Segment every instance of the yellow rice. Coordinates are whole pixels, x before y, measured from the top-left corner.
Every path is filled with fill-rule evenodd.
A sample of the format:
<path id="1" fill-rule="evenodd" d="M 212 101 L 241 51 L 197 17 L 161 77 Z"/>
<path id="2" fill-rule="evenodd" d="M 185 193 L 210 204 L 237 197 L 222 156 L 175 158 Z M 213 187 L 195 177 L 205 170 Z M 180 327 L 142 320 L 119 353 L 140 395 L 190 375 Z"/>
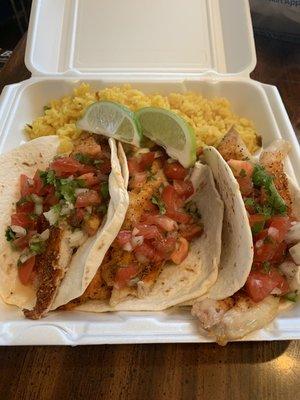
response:
<path id="1" fill-rule="evenodd" d="M 224 98 L 214 98 L 210 100 L 196 93 L 171 93 L 166 96 L 155 94 L 148 95 L 126 84 L 122 86 L 107 88 L 96 92 L 91 90 L 89 84 L 83 83 L 74 89 L 72 95 L 63 97 L 57 100 L 52 100 L 45 108 L 44 115 L 34 120 L 31 124 L 26 126 L 25 130 L 30 139 L 42 136 L 56 134 L 61 138 L 61 152 L 67 152 L 72 150 L 72 142 L 81 135 L 81 130 L 76 128 L 76 122 L 83 114 L 87 106 L 98 100 L 109 100 L 124 104 L 132 110 L 135 111 L 142 107 L 151 106 L 161 107 L 172 110 L 180 115 L 194 128 L 198 149 L 205 144 L 210 145 L 217 145 L 229 128 L 234 126 L 245 142 L 251 153 L 258 149 L 258 135 L 252 121 L 234 114 L 229 101 Z"/>

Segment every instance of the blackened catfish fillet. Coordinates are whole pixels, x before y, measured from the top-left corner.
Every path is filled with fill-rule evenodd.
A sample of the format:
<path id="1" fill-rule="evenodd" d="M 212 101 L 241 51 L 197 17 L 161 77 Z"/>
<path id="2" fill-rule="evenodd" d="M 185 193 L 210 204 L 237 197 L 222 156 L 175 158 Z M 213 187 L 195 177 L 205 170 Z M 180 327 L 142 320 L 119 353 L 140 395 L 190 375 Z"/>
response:
<path id="1" fill-rule="evenodd" d="M 55 227 L 50 228 L 50 236 L 47 242 L 47 247 L 44 253 L 36 257 L 36 269 L 38 286 L 36 295 L 37 297 L 36 304 L 32 310 L 25 309 L 23 310 L 25 317 L 34 320 L 42 318 L 49 310 L 54 299 L 60 283 L 64 276 L 72 255 L 72 250 L 69 244 L 69 240 L 70 232 L 66 229 Z"/>

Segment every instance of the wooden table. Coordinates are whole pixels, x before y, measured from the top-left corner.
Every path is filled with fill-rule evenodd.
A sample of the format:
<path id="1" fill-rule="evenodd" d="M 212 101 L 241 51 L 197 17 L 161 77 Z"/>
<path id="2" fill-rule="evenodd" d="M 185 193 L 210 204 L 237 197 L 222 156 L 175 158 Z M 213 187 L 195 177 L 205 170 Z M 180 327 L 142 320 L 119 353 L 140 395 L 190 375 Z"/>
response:
<path id="1" fill-rule="evenodd" d="M 300 398 L 300 342 L 286 341 L 287 342 L 232 343 L 223 348 L 213 344 L 175 344 L 135 345 L 68 347 L 16 347 L 0 348 L 0 400 L 71 399 L 143 399 L 152 400 L 168 399 L 257 400 L 296 400 Z M 280 91 L 295 130 L 300 134 L 300 53 L 296 45 L 288 44 L 257 37 L 256 42 L 258 63 L 252 77 L 260 81 L 276 85 Z M 23 64 L 26 36 L 20 42 L 11 59 L 0 75 L 0 88 L 7 84 L 20 81 L 31 76 Z"/>

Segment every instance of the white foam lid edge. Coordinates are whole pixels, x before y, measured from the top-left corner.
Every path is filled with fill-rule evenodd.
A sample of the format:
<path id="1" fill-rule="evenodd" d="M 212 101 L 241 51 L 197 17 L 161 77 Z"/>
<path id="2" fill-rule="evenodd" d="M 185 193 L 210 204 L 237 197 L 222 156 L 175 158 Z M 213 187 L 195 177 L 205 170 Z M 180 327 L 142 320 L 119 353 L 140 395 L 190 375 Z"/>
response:
<path id="1" fill-rule="evenodd" d="M 212 72 L 220 74 L 235 74 L 239 76 L 248 76 L 255 66 L 256 58 L 248 0 L 93 0 L 34 0 L 30 20 L 25 61 L 28 68 L 34 75 L 52 76 L 57 75 L 80 75 L 114 73 L 117 75 L 129 73 L 146 74 L 200 74 Z"/>

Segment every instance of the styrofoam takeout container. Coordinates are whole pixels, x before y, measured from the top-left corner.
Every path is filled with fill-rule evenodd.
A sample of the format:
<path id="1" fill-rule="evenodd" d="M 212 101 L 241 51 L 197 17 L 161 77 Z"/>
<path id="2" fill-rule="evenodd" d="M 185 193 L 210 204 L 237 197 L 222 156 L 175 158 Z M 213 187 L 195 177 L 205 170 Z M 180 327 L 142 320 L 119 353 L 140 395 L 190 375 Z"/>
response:
<path id="1" fill-rule="evenodd" d="M 276 87 L 250 80 L 249 73 L 254 69 L 256 61 L 248 0 L 37 0 L 33 2 L 26 53 L 26 65 L 32 73 L 32 79 L 6 87 L 3 91 L 0 104 L 0 152 L 6 152 L 26 140 L 23 131 L 24 125 L 43 113 L 43 106 L 52 99 L 71 94 L 73 88 L 81 82 L 88 82 L 94 90 L 117 84 L 129 83 L 143 91 L 164 93 L 194 91 L 207 97 L 224 96 L 230 101 L 235 112 L 254 121 L 266 147 L 274 139 L 282 137 L 290 141 L 293 146 L 287 167 L 289 173 L 300 182 L 300 152 L 298 143 Z M 205 342 L 210 341 L 198 334 L 196 324 L 189 311 L 174 309 L 163 312 L 122 312 L 101 314 L 77 312 L 54 312 L 40 321 L 26 320 L 18 308 L 0 303 L 0 345 L 65 344 L 71 345 L 84 344 L 169 342 Z M 300 338 L 300 304 L 284 313 L 265 329 L 249 336 L 244 340 L 271 340 Z"/>

